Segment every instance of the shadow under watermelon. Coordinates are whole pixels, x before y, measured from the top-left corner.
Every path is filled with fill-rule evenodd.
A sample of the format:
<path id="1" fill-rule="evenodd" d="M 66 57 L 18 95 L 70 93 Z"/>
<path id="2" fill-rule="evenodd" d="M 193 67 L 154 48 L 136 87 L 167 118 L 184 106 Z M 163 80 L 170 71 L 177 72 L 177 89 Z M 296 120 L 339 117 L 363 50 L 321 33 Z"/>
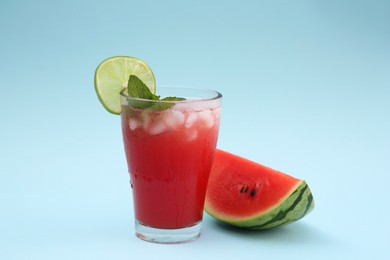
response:
<path id="1" fill-rule="evenodd" d="M 210 226 L 212 226 L 229 236 L 234 236 L 235 238 L 249 240 L 267 242 L 275 244 L 291 245 L 304 243 L 307 245 L 316 246 L 314 245 L 323 246 L 335 245 L 339 242 L 331 235 L 308 223 L 301 222 L 297 222 L 287 225 L 268 229 L 258 230 L 243 229 L 215 220 L 211 220 Z"/>

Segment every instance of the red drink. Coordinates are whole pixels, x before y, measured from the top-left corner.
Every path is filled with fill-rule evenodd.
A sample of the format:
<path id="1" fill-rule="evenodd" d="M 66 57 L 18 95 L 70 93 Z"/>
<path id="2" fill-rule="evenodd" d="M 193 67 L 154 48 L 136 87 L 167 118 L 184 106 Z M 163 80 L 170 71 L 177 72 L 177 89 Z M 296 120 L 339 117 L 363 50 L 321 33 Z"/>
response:
<path id="1" fill-rule="evenodd" d="M 122 128 L 125 148 L 133 193 L 135 216 L 136 220 L 140 225 L 160 229 L 180 229 L 196 225 L 202 221 L 204 202 L 208 179 L 214 156 L 218 135 L 221 101 L 220 93 L 217 97 L 209 100 L 191 101 L 181 101 L 169 108 L 161 110 L 133 108 L 127 105 L 122 108 Z"/>

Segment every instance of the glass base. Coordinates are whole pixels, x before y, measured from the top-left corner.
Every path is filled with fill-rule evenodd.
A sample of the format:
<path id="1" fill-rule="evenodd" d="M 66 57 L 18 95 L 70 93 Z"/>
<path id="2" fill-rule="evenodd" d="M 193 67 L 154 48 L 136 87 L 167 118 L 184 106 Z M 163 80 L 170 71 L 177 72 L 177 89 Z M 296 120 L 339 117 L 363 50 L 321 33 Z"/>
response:
<path id="1" fill-rule="evenodd" d="M 164 229 L 154 228 L 147 226 L 143 225 L 137 221 L 135 221 L 136 236 L 142 240 L 154 243 L 167 244 L 177 244 L 190 242 L 196 240 L 200 236 L 201 226 L 201 222 L 194 225 L 186 228 L 174 229 Z"/>

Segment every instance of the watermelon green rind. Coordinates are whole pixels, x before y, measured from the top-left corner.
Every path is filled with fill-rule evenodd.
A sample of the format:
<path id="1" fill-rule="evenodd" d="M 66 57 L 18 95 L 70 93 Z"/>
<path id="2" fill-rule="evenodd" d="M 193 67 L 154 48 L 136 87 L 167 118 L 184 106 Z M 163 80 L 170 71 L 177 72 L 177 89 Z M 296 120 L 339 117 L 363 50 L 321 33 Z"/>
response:
<path id="1" fill-rule="evenodd" d="M 301 181 L 300 185 L 298 187 L 288 198 L 284 200 L 276 207 L 258 217 L 247 222 L 240 224 L 248 225 L 245 227 L 252 229 L 266 229 L 286 225 L 296 221 L 302 218 L 309 213 L 314 207 L 314 202 L 312 194 L 309 187 L 305 181 Z"/>
<path id="2" fill-rule="evenodd" d="M 260 212 L 257 216 L 250 218 L 239 218 L 233 219 L 214 212 L 210 206 L 206 205 L 205 210 L 211 216 L 221 221 L 238 227 L 250 229 L 266 229 L 286 225 L 296 221 L 308 214 L 314 207 L 314 202 L 312 194 L 309 187 L 305 181 L 301 180 L 293 190 L 285 197 L 281 199 L 279 203 L 265 212 Z"/>

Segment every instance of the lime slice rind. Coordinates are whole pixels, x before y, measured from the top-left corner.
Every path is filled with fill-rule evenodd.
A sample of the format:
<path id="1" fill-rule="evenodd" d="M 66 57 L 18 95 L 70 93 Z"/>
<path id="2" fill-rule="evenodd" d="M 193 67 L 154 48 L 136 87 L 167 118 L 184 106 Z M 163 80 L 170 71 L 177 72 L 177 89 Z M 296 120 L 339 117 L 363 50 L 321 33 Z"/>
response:
<path id="1" fill-rule="evenodd" d="M 95 79 L 94 83 L 96 92 L 100 101 L 107 111 L 114 114 L 121 114 L 120 91 L 127 87 L 128 80 L 130 75 L 135 75 L 143 81 L 146 86 L 150 89 L 152 93 L 155 93 L 156 88 L 155 77 L 149 66 L 144 62 L 136 58 L 127 56 L 114 56 L 105 60 L 99 64 L 95 72 Z"/>

